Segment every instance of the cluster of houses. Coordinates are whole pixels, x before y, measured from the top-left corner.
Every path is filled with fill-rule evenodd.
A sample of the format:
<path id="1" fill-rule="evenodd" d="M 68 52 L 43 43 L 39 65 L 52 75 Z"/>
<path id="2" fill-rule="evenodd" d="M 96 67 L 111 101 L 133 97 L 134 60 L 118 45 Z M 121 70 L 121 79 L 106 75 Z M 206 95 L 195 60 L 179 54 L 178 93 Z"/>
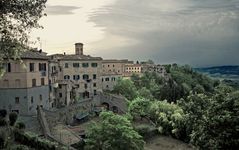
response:
<path id="1" fill-rule="evenodd" d="M 133 74 L 141 75 L 144 71 L 156 72 L 165 77 L 166 72 L 163 66 L 160 65 L 135 63 L 126 59 L 122 60 L 118 60 L 114 59 L 110 60 L 105 60 L 100 57 L 93 57 L 89 55 L 85 55 L 83 49 L 83 43 L 75 43 L 75 54 L 59 54 L 49 55 L 41 50 L 32 50 L 24 52 L 21 56 L 21 61 L 17 60 L 4 60 L 1 66 L 5 71 L 4 75 L 0 78 L 0 109 L 5 109 L 10 112 L 16 112 L 22 115 L 35 115 L 36 113 L 37 106 L 41 106 L 45 109 L 49 110 L 70 105 L 80 100 L 92 98 L 98 95 L 96 94 L 105 90 L 113 90 L 113 88 L 119 78 L 128 78 Z"/>

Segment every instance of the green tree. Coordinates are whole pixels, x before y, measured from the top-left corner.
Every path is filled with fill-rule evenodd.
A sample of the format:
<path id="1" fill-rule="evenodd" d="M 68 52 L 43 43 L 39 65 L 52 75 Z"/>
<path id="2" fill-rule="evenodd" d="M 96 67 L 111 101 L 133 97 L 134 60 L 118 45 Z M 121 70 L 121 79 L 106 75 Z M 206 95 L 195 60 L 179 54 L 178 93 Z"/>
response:
<path id="1" fill-rule="evenodd" d="M 150 90 L 145 87 L 144 87 L 138 90 L 138 96 L 144 98 L 146 98 L 152 100 L 153 99 L 153 95 L 152 95 Z M 156 90 L 157 90 L 157 89 L 156 88 Z"/>
<path id="2" fill-rule="evenodd" d="M 127 79 L 120 79 L 116 82 L 118 83 L 114 86 L 114 88 L 112 92 L 118 94 L 120 94 L 127 98 L 129 100 L 134 100 L 132 99 L 136 98 L 137 94 L 137 91 L 135 86 L 131 80 Z"/>
<path id="3" fill-rule="evenodd" d="M 139 97 L 135 99 L 131 102 L 130 101 L 129 107 L 128 109 L 130 114 L 134 117 L 139 117 L 139 115 L 142 119 L 142 117 L 146 117 L 149 113 L 149 111 L 151 104 L 150 100 L 143 98 L 139 98 Z"/>
<path id="4" fill-rule="evenodd" d="M 17 121 L 18 115 L 14 112 L 13 112 L 9 114 L 9 118 L 10 124 L 9 122 L 10 126 L 14 126 L 15 122 Z"/>
<path id="5" fill-rule="evenodd" d="M 36 22 L 44 15 L 43 12 L 44 7 L 45 9 L 45 4 L 47 0 L 1 0 L 0 3 L 0 61 L 4 58 L 18 58 L 23 51 L 26 50 L 28 41 L 28 35 L 32 28 L 38 28 L 41 26 Z"/>
<path id="6" fill-rule="evenodd" d="M 141 136 L 134 130 L 130 121 L 125 117 L 124 116 L 116 115 L 111 112 L 102 112 L 100 115 L 100 121 L 91 125 L 87 131 L 86 136 L 86 144 L 85 149 L 88 150 L 139 150 L 143 150 L 144 146 L 144 142 L 142 136 Z"/>
<path id="7" fill-rule="evenodd" d="M 181 107 L 180 108 L 177 104 L 169 103 L 166 101 L 157 101 L 153 102 L 149 110 L 149 113 L 150 117 L 152 120 L 156 125 L 161 133 L 168 135 L 172 135 L 178 138 L 181 138 L 184 131 L 184 125 L 185 127 L 184 120 L 184 113 Z"/>

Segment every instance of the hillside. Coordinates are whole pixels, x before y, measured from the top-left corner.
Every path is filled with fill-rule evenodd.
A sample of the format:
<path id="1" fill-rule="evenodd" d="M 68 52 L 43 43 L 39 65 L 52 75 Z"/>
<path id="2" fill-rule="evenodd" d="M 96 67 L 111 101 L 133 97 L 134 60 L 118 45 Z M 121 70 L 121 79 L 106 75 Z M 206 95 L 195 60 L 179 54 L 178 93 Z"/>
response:
<path id="1" fill-rule="evenodd" d="M 199 68 L 195 68 L 195 70 L 202 73 L 207 74 L 212 77 L 215 78 L 222 79 L 239 80 L 239 66 L 215 66 L 215 67 Z"/>

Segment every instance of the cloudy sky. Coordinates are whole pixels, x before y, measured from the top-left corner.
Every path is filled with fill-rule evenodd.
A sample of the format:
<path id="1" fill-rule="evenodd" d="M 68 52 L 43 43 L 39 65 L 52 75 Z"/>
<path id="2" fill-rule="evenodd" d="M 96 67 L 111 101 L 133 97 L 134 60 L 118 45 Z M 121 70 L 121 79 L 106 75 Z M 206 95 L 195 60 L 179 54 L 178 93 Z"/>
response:
<path id="1" fill-rule="evenodd" d="M 74 42 L 82 42 L 86 45 L 84 53 L 105 58 L 126 58 L 134 60 L 144 60 L 151 59 L 158 63 L 171 63 L 190 64 L 194 66 L 235 65 L 239 65 L 239 0 L 86 0 L 48 0 L 46 12 L 48 16 L 41 19 L 40 23 L 44 26 L 44 30 L 37 30 L 32 32 L 32 39 L 41 38 L 41 47 L 50 54 L 55 53 L 61 53 L 65 52 L 70 53 L 74 53 Z"/>

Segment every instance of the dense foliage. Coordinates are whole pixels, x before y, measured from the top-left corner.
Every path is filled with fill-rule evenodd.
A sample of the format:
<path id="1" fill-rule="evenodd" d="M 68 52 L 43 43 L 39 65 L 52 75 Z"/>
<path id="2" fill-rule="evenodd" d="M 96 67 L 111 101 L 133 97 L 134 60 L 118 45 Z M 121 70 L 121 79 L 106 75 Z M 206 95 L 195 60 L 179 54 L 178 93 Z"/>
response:
<path id="1" fill-rule="evenodd" d="M 115 93 L 120 94 L 124 96 L 129 100 L 130 100 L 134 99 L 137 95 L 136 88 L 132 81 L 128 79 L 121 79 L 119 80 L 118 80 L 116 85 L 114 87 L 113 93 Z"/>
<path id="2" fill-rule="evenodd" d="M 28 35 L 32 28 L 39 28 L 38 20 L 44 15 L 43 12 L 44 7 L 45 9 L 45 4 L 47 0 L 30 0 L 32 1 L 26 0 L 1 0 L 0 3 L 0 59 L 1 61 L 4 57 L 7 58 L 18 58 L 21 52 L 25 50 L 27 46 L 28 40 Z"/>
<path id="3" fill-rule="evenodd" d="M 186 142 L 189 142 L 201 149 L 237 149 L 239 146 L 239 90 L 224 84 L 218 80 L 214 80 L 206 76 L 196 72 L 188 66 L 179 66 L 175 64 L 165 66 L 168 73 L 167 77 L 162 77 L 156 73 L 151 73 L 147 72 L 142 76 L 133 75 L 131 79 L 136 89 L 136 96 L 132 97 L 129 107 L 129 112 L 134 118 L 141 117 L 149 118 L 154 124 L 160 133 L 172 136 Z M 142 129 L 142 133 L 145 134 L 146 129 Z M 127 95 L 127 92 L 122 95 Z"/>
<path id="4" fill-rule="evenodd" d="M 141 136 L 134 130 L 132 125 L 130 121 L 126 117 L 118 115 L 116 115 L 111 112 L 102 112 L 100 115 L 100 121 L 96 123 L 93 123 L 89 128 L 86 134 L 86 144 L 85 149 L 92 150 L 126 150 L 124 149 L 131 150 L 143 150 L 144 146 L 144 142 L 142 136 Z"/>

